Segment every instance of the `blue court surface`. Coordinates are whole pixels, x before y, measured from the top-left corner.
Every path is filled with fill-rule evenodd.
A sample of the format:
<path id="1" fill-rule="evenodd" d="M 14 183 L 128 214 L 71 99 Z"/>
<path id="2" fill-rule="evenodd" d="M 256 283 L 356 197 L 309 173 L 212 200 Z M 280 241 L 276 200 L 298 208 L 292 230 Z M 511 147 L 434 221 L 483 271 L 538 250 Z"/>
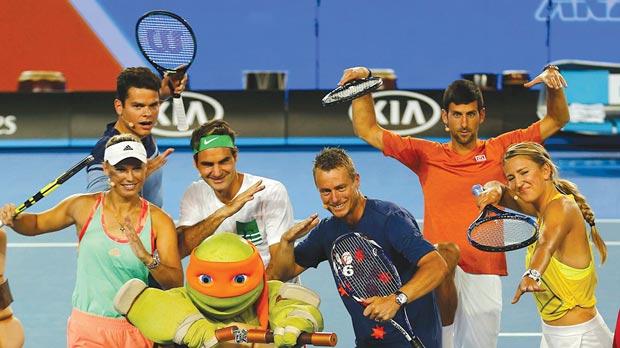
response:
<path id="1" fill-rule="evenodd" d="M 76 230 L 68 229 L 56 233 L 32 238 L 20 236 L 9 230 L 9 244 L 6 275 L 10 280 L 15 300 L 12 308 L 26 327 L 26 347 L 66 347 L 66 321 L 71 309 L 71 295 L 75 279 L 76 261 Z M 608 263 L 597 267 L 599 282 L 597 294 L 598 308 L 610 329 L 614 328 L 620 302 L 618 288 L 620 284 L 620 236 L 620 152 L 553 152 L 553 156 L 560 167 L 562 176 L 577 183 L 593 208 L 609 251 Z M 325 218 L 329 214 L 323 209 L 311 175 L 312 161 L 320 147 L 272 148 L 265 147 L 257 148 L 240 148 L 238 170 L 280 180 L 287 188 L 293 203 L 296 219 L 302 219 L 315 211 Z M 2 191 L 0 203 L 11 202 L 20 203 L 49 181 L 86 155 L 87 151 L 77 149 L 42 152 L 6 150 L 0 153 Z M 417 177 L 395 160 L 383 157 L 378 151 L 365 146 L 356 146 L 349 149 L 360 173 L 362 190 L 367 196 L 393 201 L 407 208 L 420 220 L 423 215 L 422 195 Z M 511 305 L 510 301 L 524 268 L 523 251 L 508 253 L 510 276 L 503 278 L 504 301 L 499 347 L 537 347 L 540 340 L 540 321 L 531 296 L 526 294 L 517 305 Z M 324 263 L 317 270 L 311 269 L 303 274 L 301 282 L 320 293 L 327 331 L 335 331 L 339 336 L 339 347 L 353 347 L 353 334 L 348 315 L 341 303 L 331 277 L 329 266 Z M 189 151 L 179 150 L 172 154 L 165 168 L 165 208 L 174 218 L 178 217 L 178 204 L 186 187 L 198 177 Z M 84 191 L 86 180 L 86 173 L 80 173 L 30 210 L 38 212 L 53 206 L 66 196 Z"/>

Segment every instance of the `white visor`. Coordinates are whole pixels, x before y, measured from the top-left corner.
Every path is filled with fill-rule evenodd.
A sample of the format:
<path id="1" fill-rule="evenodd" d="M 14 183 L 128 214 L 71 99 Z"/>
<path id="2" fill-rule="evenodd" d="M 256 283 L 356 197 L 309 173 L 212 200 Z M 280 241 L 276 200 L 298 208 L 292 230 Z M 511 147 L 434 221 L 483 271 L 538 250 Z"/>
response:
<path id="1" fill-rule="evenodd" d="M 142 143 L 137 142 L 133 141 L 124 141 L 110 146 L 105 149 L 104 160 L 108 162 L 112 165 L 115 165 L 121 161 L 128 158 L 135 158 L 139 160 L 144 163 L 148 162 L 147 161 L 146 151 Z"/>

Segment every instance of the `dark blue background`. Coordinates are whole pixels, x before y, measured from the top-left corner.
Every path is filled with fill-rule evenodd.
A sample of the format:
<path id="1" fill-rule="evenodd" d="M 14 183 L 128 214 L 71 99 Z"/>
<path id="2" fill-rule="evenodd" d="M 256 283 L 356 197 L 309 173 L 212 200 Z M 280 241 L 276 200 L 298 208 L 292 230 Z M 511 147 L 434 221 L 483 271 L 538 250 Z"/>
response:
<path id="1" fill-rule="evenodd" d="M 620 47 L 617 42 L 620 31 L 620 2 L 592 0 L 553 0 L 553 18 L 551 22 L 551 43 L 549 53 L 546 44 L 547 31 L 545 21 L 547 0 L 512 1 L 508 0 L 379 1 L 361 0 L 321 1 L 319 7 L 316 0 L 210 1 L 176 0 L 172 1 L 132 0 L 129 8 L 125 0 L 97 0 L 131 42 L 134 43 L 134 26 L 138 17 L 149 10 L 166 9 L 185 17 L 196 31 L 199 48 L 197 58 L 191 70 L 192 89 L 241 89 L 243 70 L 287 70 L 289 78 L 288 87 L 295 89 L 329 89 L 336 84 L 344 68 L 357 65 L 395 69 L 400 88 L 442 88 L 465 72 L 500 72 L 506 69 L 527 69 L 533 75 L 547 63 L 547 59 L 582 59 L 620 62 Z M 319 39 L 315 35 L 316 17 L 319 25 Z"/>

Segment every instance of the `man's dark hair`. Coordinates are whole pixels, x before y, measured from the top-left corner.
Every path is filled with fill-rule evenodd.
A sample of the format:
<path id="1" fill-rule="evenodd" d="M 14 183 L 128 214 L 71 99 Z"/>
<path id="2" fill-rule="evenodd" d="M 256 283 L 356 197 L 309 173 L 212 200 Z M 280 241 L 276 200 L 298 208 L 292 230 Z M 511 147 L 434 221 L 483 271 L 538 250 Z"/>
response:
<path id="1" fill-rule="evenodd" d="M 193 131 L 192 134 L 190 145 L 192 149 L 198 148 L 201 138 L 210 135 L 227 135 L 231 137 L 234 144 L 235 142 L 235 137 L 236 133 L 225 120 L 212 120 L 202 125 L 198 128 Z M 237 154 L 237 148 L 230 148 L 233 155 Z M 197 154 L 195 154 L 193 159 L 196 159 Z"/>
<path id="2" fill-rule="evenodd" d="M 484 107 L 484 103 L 482 94 L 479 88 L 470 80 L 457 80 L 450 84 L 446 89 L 443 96 L 442 106 L 444 110 L 448 111 L 449 104 L 452 103 L 459 105 L 466 104 L 477 101 L 478 110 L 482 110 Z"/>
<path id="3" fill-rule="evenodd" d="M 124 104 L 125 100 L 127 99 L 128 91 L 131 87 L 152 90 L 159 93 L 159 91 L 161 84 L 161 79 L 149 69 L 144 67 L 131 67 L 125 69 L 118 75 L 117 79 L 116 98 L 120 100 Z"/>
<path id="4" fill-rule="evenodd" d="M 313 171 L 313 177 L 317 170 L 328 171 L 341 167 L 346 169 L 350 177 L 354 179 L 357 174 L 355 167 L 352 160 L 345 150 L 340 148 L 326 147 L 316 156 L 314 160 Z"/>

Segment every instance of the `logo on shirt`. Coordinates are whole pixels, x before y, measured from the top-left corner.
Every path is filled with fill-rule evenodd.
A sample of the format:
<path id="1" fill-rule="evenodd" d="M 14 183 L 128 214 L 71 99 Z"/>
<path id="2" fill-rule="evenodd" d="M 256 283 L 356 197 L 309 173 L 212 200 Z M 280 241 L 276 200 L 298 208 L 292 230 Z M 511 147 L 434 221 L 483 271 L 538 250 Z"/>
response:
<path id="1" fill-rule="evenodd" d="M 486 156 L 483 154 L 479 154 L 481 155 L 476 155 L 474 159 L 475 159 L 476 162 L 482 162 L 486 161 Z"/>
<path id="2" fill-rule="evenodd" d="M 335 258 L 336 262 L 341 265 L 340 269 L 340 273 L 346 277 L 350 277 L 354 275 L 354 271 L 352 263 L 353 263 L 353 256 L 350 252 L 346 251 L 341 254 L 336 254 L 334 258 Z"/>

